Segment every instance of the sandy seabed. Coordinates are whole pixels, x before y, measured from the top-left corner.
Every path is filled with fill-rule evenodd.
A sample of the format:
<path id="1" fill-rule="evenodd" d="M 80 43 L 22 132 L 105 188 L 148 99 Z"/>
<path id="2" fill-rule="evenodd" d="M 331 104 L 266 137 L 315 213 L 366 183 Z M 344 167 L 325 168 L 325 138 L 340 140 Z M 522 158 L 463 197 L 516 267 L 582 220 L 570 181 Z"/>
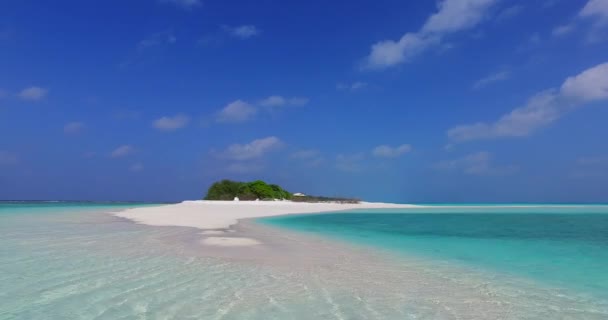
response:
<path id="1" fill-rule="evenodd" d="M 608 313 L 608 305 L 524 279 L 440 261 L 431 261 L 413 256 L 401 256 L 375 248 L 356 245 L 319 236 L 281 229 L 257 223 L 256 218 L 279 215 L 330 212 L 359 209 L 381 209 L 414 208 L 418 206 L 378 203 L 344 204 L 319 204 L 284 202 L 235 202 L 191 201 L 173 205 L 124 210 L 113 215 L 147 225 L 159 232 L 164 227 L 171 236 L 163 237 L 159 246 L 181 247 L 179 255 L 194 256 L 212 259 L 223 266 L 221 274 L 237 266 L 256 274 L 242 273 L 237 283 L 257 282 L 256 286 L 236 289 L 228 313 L 239 319 L 245 313 L 258 312 L 259 306 L 270 304 L 277 308 L 275 317 L 272 313 L 260 312 L 262 318 L 283 318 L 288 314 L 295 319 L 415 319 L 603 319 Z"/>

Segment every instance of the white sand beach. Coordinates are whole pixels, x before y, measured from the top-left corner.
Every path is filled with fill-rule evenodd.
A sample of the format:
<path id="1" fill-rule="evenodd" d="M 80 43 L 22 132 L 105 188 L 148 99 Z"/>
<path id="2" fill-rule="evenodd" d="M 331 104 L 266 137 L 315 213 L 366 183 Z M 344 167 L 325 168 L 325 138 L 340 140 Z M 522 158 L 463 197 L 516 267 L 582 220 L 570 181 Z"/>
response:
<path id="1" fill-rule="evenodd" d="M 363 202 L 356 204 L 328 203 L 308 203 L 285 201 L 201 201 L 185 201 L 181 203 L 154 207 L 135 208 L 113 213 L 117 216 L 128 219 L 141 224 L 156 226 L 169 226 L 192 227 L 204 230 L 201 235 L 206 237 L 200 242 L 205 245 L 226 246 L 250 246 L 260 244 L 258 240 L 240 237 L 224 237 L 228 233 L 224 230 L 236 225 L 239 220 L 245 219 L 292 214 L 331 212 L 358 209 L 379 209 L 402 208 L 412 208 L 418 206 L 406 204 L 381 203 Z"/>
<path id="2" fill-rule="evenodd" d="M 173 226 L 192 227 L 205 230 L 214 229 L 226 229 L 236 224 L 240 219 L 244 219 L 291 214 L 314 213 L 361 209 L 413 208 L 417 205 L 382 203 L 363 202 L 356 204 L 328 203 L 306 203 L 286 201 L 211 201 L 202 200 L 198 201 L 186 201 L 176 204 L 153 207 L 136 208 L 114 213 L 117 216 L 129 219 L 142 224 L 157 226 Z"/>

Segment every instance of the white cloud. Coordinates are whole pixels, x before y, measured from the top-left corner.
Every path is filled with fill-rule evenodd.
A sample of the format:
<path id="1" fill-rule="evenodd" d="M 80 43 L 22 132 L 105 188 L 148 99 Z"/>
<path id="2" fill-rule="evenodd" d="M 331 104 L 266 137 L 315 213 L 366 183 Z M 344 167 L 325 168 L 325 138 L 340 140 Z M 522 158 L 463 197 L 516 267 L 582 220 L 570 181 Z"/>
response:
<path id="1" fill-rule="evenodd" d="M 434 168 L 441 170 L 454 170 L 461 171 L 466 174 L 475 175 L 505 175 L 514 173 L 519 169 L 514 166 L 494 166 L 492 163 L 492 155 L 487 152 L 483 151 L 467 155 L 462 158 L 447 161 L 443 161 L 436 164 Z"/>
<path id="2" fill-rule="evenodd" d="M 182 128 L 188 125 L 190 118 L 183 114 L 178 114 L 172 117 L 167 116 L 159 118 L 153 122 L 153 127 L 159 130 L 166 131 L 174 131 L 178 129 Z"/>
<path id="3" fill-rule="evenodd" d="M 224 151 L 217 154 L 219 157 L 238 161 L 254 159 L 260 158 L 269 153 L 281 147 L 283 143 L 280 139 L 274 136 L 258 139 L 257 139 L 247 144 L 235 144 L 231 145 Z"/>
<path id="4" fill-rule="evenodd" d="M 253 106 L 248 103 L 241 100 L 236 100 L 225 107 L 221 110 L 217 116 L 217 121 L 223 123 L 236 123 L 245 122 L 252 119 L 257 113 L 257 109 Z"/>
<path id="5" fill-rule="evenodd" d="M 448 131 L 448 137 L 453 142 L 462 142 L 474 140 L 489 139 L 505 137 L 519 137 L 526 136 L 541 128 L 554 122 L 567 113 L 590 102 L 608 99 L 608 62 L 588 69 L 577 75 L 566 79 L 560 89 L 552 89 L 541 92 L 530 98 L 524 106 L 515 109 L 504 115 L 496 121 L 491 123 L 482 122 L 454 127 Z"/>
<path id="6" fill-rule="evenodd" d="M 48 89 L 36 86 L 32 86 L 24 89 L 18 93 L 18 95 L 21 99 L 29 101 L 39 101 L 45 98 L 48 93 Z"/>
<path id="7" fill-rule="evenodd" d="M 458 126 L 453 128 L 448 131 L 448 136 L 452 142 L 463 142 L 472 140 L 489 139 L 504 137 L 516 137 L 527 136 L 539 128 L 549 124 L 558 119 L 561 115 L 560 110 L 555 107 L 557 101 L 555 92 L 550 90 L 539 94 L 531 98 L 525 106 L 517 108 L 502 117 L 494 123 L 485 123 L 481 122 L 475 124 Z"/>
<path id="8" fill-rule="evenodd" d="M 597 17 L 603 19 L 608 19 L 608 1 L 604 0 L 589 0 L 587 3 L 579 13 L 580 17 Z"/>
<path id="9" fill-rule="evenodd" d="M 293 106 L 302 106 L 307 104 L 309 100 L 306 98 L 300 97 L 286 98 L 277 95 L 273 95 L 266 98 L 257 103 L 261 106 L 266 107 L 272 107 Z"/>
<path id="10" fill-rule="evenodd" d="M 118 158 L 127 156 L 132 154 L 135 152 L 135 148 L 133 146 L 129 145 L 124 145 L 117 148 L 110 153 L 110 157 L 114 158 Z"/>
<path id="11" fill-rule="evenodd" d="M 14 165 L 18 163 L 19 161 L 17 154 L 10 152 L 4 151 L 0 151 L 0 165 L 6 165 L 6 166 L 10 165 Z"/>
<path id="12" fill-rule="evenodd" d="M 555 27 L 552 31 L 552 35 L 557 37 L 562 36 L 564 36 L 571 33 L 575 28 L 575 25 L 573 24 L 565 24 L 567 25 L 563 25 Z"/>
<path id="13" fill-rule="evenodd" d="M 487 76 L 475 82 L 473 86 L 473 89 L 478 90 L 483 88 L 493 83 L 506 80 L 510 77 L 510 72 L 508 71 L 501 71 Z"/>
<path id="14" fill-rule="evenodd" d="M 159 0 L 160 3 L 166 3 L 171 4 L 187 9 L 192 9 L 196 7 L 202 6 L 202 2 L 199 0 Z"/>
<path id="15" fill-rule="evenodd" d="M 264 99 L 259 102 L 260 105 L 266 107 L 273 107 L 284 106 L 287 102 L 287 100 L 281 96 L 277 96 L 275 95 Z"/>
<path id="16" fill-rule="evenodd" d="M 483 20 L 487 16 L 487 12 L 492 6 L 498 2 L 497 0 L 444 0 L 438 4 L 438 12 L 432 15 L 426 22 L 422 29 L 423 33 L 449 33 L 469 29 L 475 26 Z"/>
<path id="17" fill-rule="evenodd" d="M 386 145 L 382 145 L 378 146 L 372 150 L 372 154 L 376 157 L 387 158 L 395 158 L 400 156 L 406 153 L 411 151 L 412 149 L 411 145 L 407 144 L 401 144 L 403 145 L 393 147 Z"/>
<path id="18" fill-rule="evenodd" d="M 566 96 L 585 102 L 608 99 L 608 63 L 604 63 L 588 69 L 576 76 L 570 77 L 566 79 L 561 88 L 561 93 Z"/>
<path id="19" fill-rule="evenodd" d="M 86 126 L 83 122 L 71 122 L 69 123 L 68 123 L 64 126 L 63 130 L 65 134 L 77 134 L 84 130 Z"/>
<path id="20" fill-rule="evenodd" d="M 584 41 L 589 44 L 605 41 L 608 37 L 608 0 L 589 0 L 578 13 L 576 17 L 578 18 L 566 24 L 555 27 L 552 31 L 552 35 L 555 37 L 561 37 L 570 34 L 576 29 L 584 30 L 586 34 Z"/>
<path id="21" fill-rule="evenodd" d="M 344 83 L 338 83 L 336 87 L 338 90 L 355 92 L 363 89 L 367 87 L 369 85 L 365 82 L 357 81 L 358 82 L 348 83 L 350 84 Z"/>
<path id="22" fill-rule="evenodd" d="M 144 167 L 142 163 L 135 163 L 129 167 L 129 170 L 132 172 L 140 172 L 144 170 Z"/>
<path id="23" fill-rule="evenodd" d="M 438 11 L 429 17 L 421 29 L 417 32 L 406 33 L 398 41 L 390 40 L 380 41 L 372 46 L 370 55 L 367 58 L 364 68 L 371 69 L 383 69 L 406 62 L 429 49 L 442 43 L 442 38 L 450 34 L 473 28 L 484 20 L 487 16 L 489 9 L 499 0 L 444 0 L 438 3 Z"/>
<path id="24" fill-rule="evenodd" d="M 608 39 L 608 1 L 604 0 L 589 0 L 579 13 L 578 17 L 592 21 L 592 24 L 585 39 L 587 43 L 596 43 Z"/>
<path id="25" fill-rule="evenodd" d="M 243 26 L 231 27 L 224 27 L 227 32 L 231 35 L 238 38 L 243 39 L 248 39 L 256 36 L 260 34 L 261 31 L 255 26 L 253 25 L 241 25 Z"/>
<path id="26" fill-rule="evenodd" d="M 295 107 L 307 105 L 310 99 L 303 97 L 294 97 L 288 98 L 277 95 L 272 95 L 257 102 L 255 106 L 242 100 L 237 100 L 229 104 L 221 110 L 220 110 L 216 116 L 216 121 L 222 123 L 239 123 L 251 120 L 257 115 L 259 110 L 258 107 L 265 108 L 261 110 L 271 113 L 283 107 Z"/>
<path id="27" fill-rule="evenodd" d="M 376 70 L 388 68 L 408 61 L 415 56 L 425 51 L 427 48 L 440 43 L 440 39 L 436 36 L 422 37 L 417 34 L 407 33 L 399 41 L 385 40 L 377 43 L 372 46 L 371 52 L 366 61 L 365 69 L 376 69 Z"/>

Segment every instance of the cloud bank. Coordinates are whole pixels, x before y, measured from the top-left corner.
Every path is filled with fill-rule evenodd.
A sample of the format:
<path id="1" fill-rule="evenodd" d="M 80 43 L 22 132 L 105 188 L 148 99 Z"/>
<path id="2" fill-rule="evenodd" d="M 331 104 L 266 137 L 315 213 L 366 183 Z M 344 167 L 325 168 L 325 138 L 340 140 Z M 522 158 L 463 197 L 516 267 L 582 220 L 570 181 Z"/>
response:
<path id="1" fill-rule="evenodd" d="M 450 129 L 447 133 L 450 142 L 463 142 L 476 140 L 527 136 L 541 128 L 553 123 L 566 114 L 589 103 L 597 101 L 608 100 L 608 63 L 603 63 L 588 69 L 575 76 L 568 77 L 558 89 L 554 88 L 540 92 L 530 98 L 525 105 L 514 109 L 493 122 L 480 122 L 472 124 L 460 125 Z"/>
<path id="2" fill-rule="evenodd" d="M 473 28 L 483 21 L 488 15 L 489 11 L 499 0 L 444 0 L 439 2 L 437 12 L 430 16 L 418 32 L 411 32 L 404 34 L 399 40 L 385 40 L 372 45 L 370 53 L 366 59 L 363 68 L 375 70 L 385 69 L 391 67 L 407 62 L 430 49 L 441 44 L 445 36 L 455 33 Z"/>
<path id="3" fill-rule="evenodd" d="M 191 118 L 183 114 L 178 114 L 172 117 L 167 116 L 159 118 L 153 122 L 153 127 L 159 130 L 164 131 L 174 131 L 187 126 Z"/>

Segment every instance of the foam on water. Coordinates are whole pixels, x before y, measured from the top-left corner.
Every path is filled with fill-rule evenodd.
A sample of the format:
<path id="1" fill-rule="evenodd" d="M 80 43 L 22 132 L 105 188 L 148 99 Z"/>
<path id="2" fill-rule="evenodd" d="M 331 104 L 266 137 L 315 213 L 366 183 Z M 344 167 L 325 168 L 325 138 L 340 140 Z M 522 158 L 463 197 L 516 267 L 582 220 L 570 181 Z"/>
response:
<path id="1" fill-rule="evenodd" d="M 605 319 L 608 314 L 606 303 L 552 288 L 539 286 L 535 282 L 495 273 L 485 273 L 444 263 L 430 264 L 422 260 L 385 256 L 367 248 L 350 247 L 320 238 L 304 236 L 250 223 L 240 224 L 232 235 L 257 239 L 262 243 L 252 248 L 223 248 L 201 246 L 201 230 L 175 227 L 151 227 L 139 225 L 99 212 L 100 208 L 84 210 L 52 210 L 31 208 L 0 214 L 0 319 L 320 319 L 541 319 L 546 318 Z"/>

